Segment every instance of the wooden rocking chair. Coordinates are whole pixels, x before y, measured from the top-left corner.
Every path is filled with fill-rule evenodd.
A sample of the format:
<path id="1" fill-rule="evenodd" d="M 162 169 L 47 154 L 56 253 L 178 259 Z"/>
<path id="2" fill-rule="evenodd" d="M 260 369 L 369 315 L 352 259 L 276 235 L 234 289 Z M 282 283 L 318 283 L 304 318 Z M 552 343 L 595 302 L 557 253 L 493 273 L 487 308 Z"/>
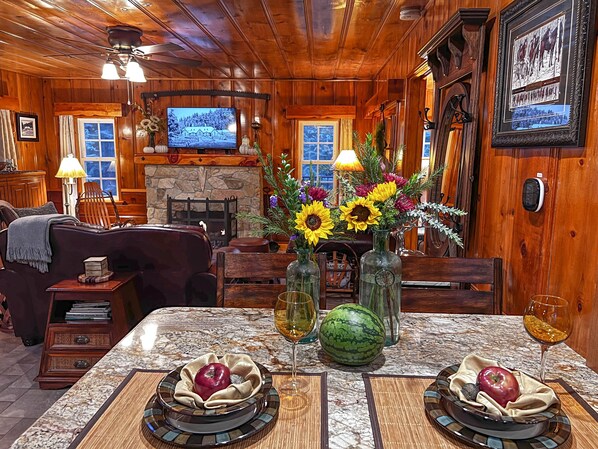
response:
<path id="1" fill-rule="evenodd" d="M 94 182 L 84 182 L 84 191 L 79 197 L 77 201 L 76 212 L 78 218 L 84 222 L 100 226 L 106 229 L 114 227 L 121 227 L 130 223 L 128 222 L 122 222 L 119 215 L 113 196 L 110 192 L 103 191 L 98 183 Z"/>

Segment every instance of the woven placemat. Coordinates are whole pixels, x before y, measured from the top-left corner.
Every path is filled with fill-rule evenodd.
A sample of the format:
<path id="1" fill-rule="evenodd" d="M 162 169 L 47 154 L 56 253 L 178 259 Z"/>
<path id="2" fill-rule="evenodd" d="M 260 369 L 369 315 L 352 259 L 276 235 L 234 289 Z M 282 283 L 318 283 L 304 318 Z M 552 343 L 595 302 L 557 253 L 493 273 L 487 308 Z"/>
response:
<path id="1" fill-rule="evenodd" d="M 108 448 L 131 449 L 171 449 L 180 447 L 161 442 L 152 436 L 142 421 L 143 412 L 147 402 L 155 392 L 157 383 L 165 376 L 166 371 L 133 370 L 98 411 L 68 449 L 103 449 Z M 281 396 L 281 404 L 277 420 L 272 430 L 259 433 L 244 441 L 224 446 L 231 449 L 271 449 L 276 448 L 295 449 L 328 449 L 328 426 L 326 373 L 319 374 L 305 374 L 298 376 L 310 383 L 307 398 L 296 407 Z M 273 384 L 275 388 L 289 378 L 287 373 L 273 373 Z"/>
<path id="2" fill-rule="evenodd" d="M 467 449 L 472 448 L 443 432 L 428 420 L 423 403 L 423 393 L 435 378 L 428 377 L 415 377 L 369 374 L 363 374 L 376 449 Z M 559 449 L 597 449 L 598 439 L 598 414 L 567 384 L 561 380 L 548 383 L 557 393 L 561 399 L 562 407 L 572 423 L 572 435 L 564 445 L 559 446 Z"/>

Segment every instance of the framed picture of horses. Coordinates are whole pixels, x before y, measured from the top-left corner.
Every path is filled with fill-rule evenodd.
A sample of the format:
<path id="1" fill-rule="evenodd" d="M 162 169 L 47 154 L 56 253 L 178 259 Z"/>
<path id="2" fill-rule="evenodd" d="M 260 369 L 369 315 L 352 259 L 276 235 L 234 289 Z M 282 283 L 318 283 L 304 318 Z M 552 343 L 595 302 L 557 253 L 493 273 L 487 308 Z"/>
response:
<path id="1" fill-rule="evenodd" d="M 584 146 L 588 99 L 590 91 L 597 5 L 597 0 L 517 0 L 500 12 L 500 22 L 496 88 L 492 138 L 492 145 L 498 147 L 539 147 Z"/>

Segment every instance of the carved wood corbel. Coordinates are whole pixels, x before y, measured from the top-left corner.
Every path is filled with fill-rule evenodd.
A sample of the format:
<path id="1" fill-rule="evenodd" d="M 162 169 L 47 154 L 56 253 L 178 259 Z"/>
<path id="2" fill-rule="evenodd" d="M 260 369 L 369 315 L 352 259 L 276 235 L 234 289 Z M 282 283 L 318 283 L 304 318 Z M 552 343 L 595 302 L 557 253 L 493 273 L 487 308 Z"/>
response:
<path id="1" fill-rule="evenodd" d="M 448 38 L 448 48 L 452 55 L 454 59 L 454 64 L 457 69 L 460 69 L 462 64 L 462 59 L 465 42 L 460 35 L 454 35 Z"/>
<path id="2" fill-rule="evenodd" d="M 448 48 L 445 46 L 441 46 L 437 49 L 436 54 L 437 56 L 442 68 L 442 73 L 445 77 L 449 74 L 450 68 L 450 57 L 451 55 Z"/>

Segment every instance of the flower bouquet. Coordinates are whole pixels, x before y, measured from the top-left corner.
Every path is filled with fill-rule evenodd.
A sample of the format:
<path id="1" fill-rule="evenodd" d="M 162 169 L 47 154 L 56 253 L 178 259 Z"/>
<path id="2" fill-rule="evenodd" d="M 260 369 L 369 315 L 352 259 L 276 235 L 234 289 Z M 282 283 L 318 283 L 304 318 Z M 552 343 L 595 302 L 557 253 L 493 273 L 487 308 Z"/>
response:
<path id="1" fill-rule="evenodd" d="M 456 208 L 436 203 L 420 202 L 421 194 L 432 186 L 435 179 L 443 170 L 439 170 L 427 177 L 422 173 L 416 173 L 407 179 L 395 173 L 400 151 L 396 151 L 390 163 L 383 158 L 374 147 L 372 135 L 368 135 L 363 143 L 357 143 L 356 154 L 364 170 L 360 172 L 351 172 L 348 177 L 338 176 L 345 202 L 340 205 L 340 220 L 345 222 L 348 230 L 357 232 L 371 230 L 373 234 L 373 249 L 362 256 L 360 266 L 359 302 L 372 310 L 384 321 L 386 332 L 386 346 L 397 343 L 399 338 L 399 320 L 401 285 L 401 262 L 398 255 L 388 251 L 388 240 L 391 230 L 402 234 L 403 230 L 420 224 L 436 229 L 458 245 L 462 246 L 461 238 L 442 221 L 445 216 L 461 216 L 466 213 Z"/>
<path id="2" fill-rule="evenodd" d="M 257 154 L 264 171 L 264 178 L 271 188 L 273 193 L 270 197 L 270 207 L 265 216 L 248 213 L 237 213 L 237 219 L 254 224 L 259 229 L 253 229 L 252 234 L 260 236 L 270 236 L 279 235 L 286 236 L 298 258 L 288 266 L 286 276 L 287 290 L 301 291 L 309 294 L 313 299 L 317 311 L 319 303 L 320 273 L 318 265 L 312 260 L 313 252 L 320 239 L 326 239 L 332 235 L 335 226 L 328 198 L 328 192 L 311 181 L 299 181 L 292 176 L 293 171 L 285 153 L 281 157 L 281 165 L 275 170 L 271 154 L 265 158 L 258 147 Z M 299 343 L 313 342 L 317 337 L 319 325 L 316 325 L 313 331 Z"/>
<path id="3" fill-rule="evenodd" d="M 165 121 L 161 118 L 156 115 L 151 114 L 149 111 L 142 111 L 144 117 L 137 125 L 136 127 L 138 136 L 149 136 L 148 145 L 150 147 L 155 147 L 155 137 L 157 133 L 165 129 Z"/>

